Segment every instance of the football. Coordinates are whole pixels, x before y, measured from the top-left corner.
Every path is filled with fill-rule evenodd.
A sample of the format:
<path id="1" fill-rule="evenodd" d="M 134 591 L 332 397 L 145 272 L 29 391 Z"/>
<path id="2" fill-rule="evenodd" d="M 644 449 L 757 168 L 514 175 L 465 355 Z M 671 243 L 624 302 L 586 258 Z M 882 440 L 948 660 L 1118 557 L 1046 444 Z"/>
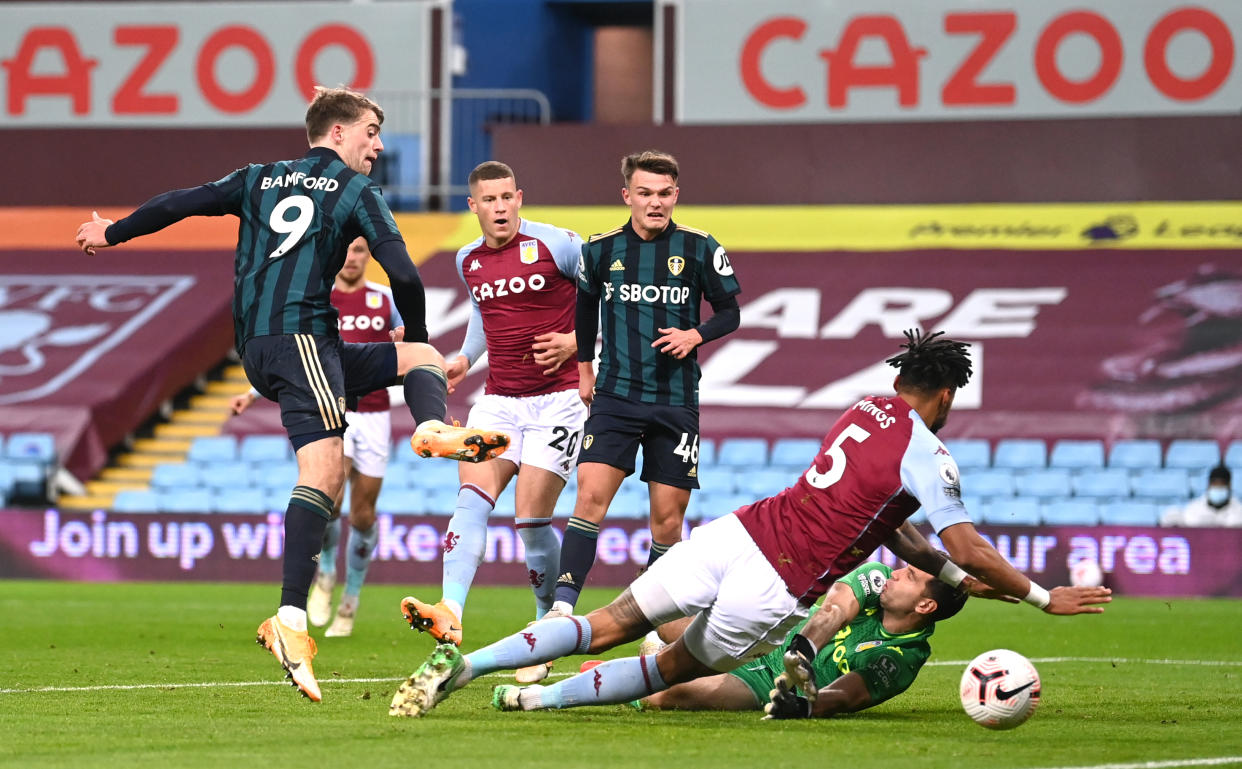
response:
<path id="1" fill-rule="evenodd" d="M 987 728 L 1001 730 L 1014 728 L 1022 724 L 1032 715 L 1040 701 L 1041 687 L 1039 675 L 1030 661 L 1019 653 L 1005 649 L 997 649 L 980 654 L 968 664 L 961 678 L 960 689 L 961 702 L 966 712 L 974 721 Z"/>
<path id="2" fill-rule="evenodd" d="M 1069 576 L 1071 585 L 1077 587 L 1097 587 L 1102 585 L 1104 580 L 1100 566 L 1096 561 L 1088 559 L 1079 560 L 1070 566 Z"/>

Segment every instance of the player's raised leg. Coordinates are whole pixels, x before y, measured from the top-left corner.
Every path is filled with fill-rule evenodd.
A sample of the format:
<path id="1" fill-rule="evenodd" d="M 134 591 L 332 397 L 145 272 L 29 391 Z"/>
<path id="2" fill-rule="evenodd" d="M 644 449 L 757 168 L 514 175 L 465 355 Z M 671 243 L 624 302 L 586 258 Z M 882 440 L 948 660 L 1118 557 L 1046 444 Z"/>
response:
<path id="1" fill-rule="evenodd" d="M 404 377 L 403 386 L 405 400 L 417 426 L 410 443 L 416 454 L 423 457 L 443 457 L 465 462 L 481 462 L 497 457 L 505 451 L 509 444 L 509 436 L 503 432 L 450 425 L 443 421 L 446 415 L 447 383 L 442 356 L 430 345 L 423 343 L 396 343 L 398 375 Z"/>

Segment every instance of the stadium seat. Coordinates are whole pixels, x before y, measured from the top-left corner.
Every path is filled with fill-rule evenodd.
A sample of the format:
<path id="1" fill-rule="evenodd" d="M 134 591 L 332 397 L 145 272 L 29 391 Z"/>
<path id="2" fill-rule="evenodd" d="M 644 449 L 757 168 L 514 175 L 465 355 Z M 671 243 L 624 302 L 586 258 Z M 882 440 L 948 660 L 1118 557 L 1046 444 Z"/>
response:
<path id="1" fill-rule="evenodd" d="M 156 492 L 148 490 L 131 490 L 118 491 L 113 498 L 112 510 L 119 512 L 134 513 L 151 513 L 160 512 L 158 496 Z"/>
<path id="2" fill-rule="evenodd" d="M 192 463 L 164 463 L 154 467 L 150 482 L 151 487 L 157 491 L 161 491 L 174 488 L 193 488 L 201 485 L 200 469 L 199 465 Z"/>
<path id="3" fill-rule="evenodd" d="M 991 467 L 991 449 L 988 441 L 984 439 L 953 439 L 944 441 L 946 447 L 952 455 L 960 470 Z"/>
<path id="4" fill-rule="evenodd" d="M 728 514 L 754 501 L 743 494 L 737 493 L 703 493 L 696 509 L 696 520 L 704 522 L 712 520 Z"/>
<path id="5" fill-rule="evenodd" d="M 646 519 L 649 515 L 650 506 L 647 490 L 639 486 L 623 484 L 608 506 L 607 516 L 619 519 Z"/>
<path id="6" fill-rule="evenodd" d="M 961 499 L 963 505 L 973 521 L 977 522 L 980 518 L 982 507 L 984 502 L 982 497 L 971 495 L 963 495 Z"/>
<path id="7" fill-rule="evenodd" d="M 737 483 L 741 475 L 734 469 L 716 465 L 707 467 L 700 466 L 698 478 L 700 489 L 716 493 L 732 493 L 737 491 Z"/>
<path id="8" fill-rule="evenodd" d="M 389 514 L 420 514 L 426 512 L 428 501 L 428 495 L 422 491 L 394 486 L 390 487 L 385 485 L 381 490 L 376 503 L 376 509 L 378 513 Z"/>
<path id="9" fill-rule="evenodd" d="M 1108 463 L 1109 467 L 1133 470 L 1144 470 L 1162 467 L 1162 455 L 1160 443 L 1155 440 L 1121 440 L 1114 443 L 1109 454 Z"/>
<path id="10" fill-rule="evenodd" d="M 1105 504 L 1100 510 L 1100 525 L 1142 526 L 1154 526 L 1158 524 L 1159 516 L 1159 509 L 1156 505 L 1149 502 L 1133 500 L 1122 500 Z"/>
<path id="11" fill-rule="evenodd" d="M 699 453 L 699 457 L 698 461 L 700 469 L 705 466 L 710 466 L 716 464 L 717 452 L 716 442 L 709 438 L 700 438 Z"/>
<path id="12" fill-rule="evenodd" d="M 1074 470 L 1103 468 L 1105 455 L 1103 442 L 1099 440 L 1059 440 L 1054 445 L 1049 460 L 1049 468 L 1062 468 Z"/>
<path id="13" fill-rule="evenodd" d="M 392 481 L 399 485 L 425 490 L 434 489 L 452 490 L 454 497 L 460 485 L 459 474 L 459 466 L 457 462 L 441 459 L 419 459 L 410 464 L 403 464 L 398 467 L 390 463 L 389 470 L 385 477 L 386 484 Z"/>
<path id="14" fill-rule="evenodd" d="M 264 462 L 251 467 L 251 485 L 270 491 L 282 491 L 287 495 L 297 483 L 299 472 L 296 462 L 291 460 Z"/>
<path id="15" fill-rule="evenodd" d="M 1129 470 L 1121 468 L 1107 468 L 1096 470 L 1086 470 L 1071 476 L 1071 483 L 1075 496 L 1100 498 L 1113 497 L 1127 497 L 1132 494 Z"/>
<path id="16" fill-rule="evenodd" d="M 1006 469 L 975 470 L 968 475 L 963 475 L 961 482 L 963 493 L 982 498 L 1013 496 L 1015 487 L 1013 473 Z"/>
<path id="17" fill-rule="evenodd" d="M 199 483 L 214 490 L 229 488 L 245 488 L 252 485 L 252 469 L 248 463 L 240 461 L 221 461 L 219 462 L 204 462 L 199 464 Z"/>
<path id="18" fill-rule="evenodd" d="M 820 450 L 823 441 L 816 439 L 781 438 L 773 443 L 769 464 L 774 467 L 793 468 L 797 471 L 807 469 Z"/>
<path id="19" fill-rule="evenodd" d="M 247 435 L 241 439 L 238 451 L 238 458 L 243 461 L 252 463 L 257 462 L 282 461 L 291 458 L 291 446 L 288 439 L 282 435 Z"/>
<path id="20" fill-rule="evenodd" d="M 1209 470 L 1220 463 L 1221 459 L 1220 445 L 1214 440 L 1200 440 L 1178 439 L 1170 443 L 1165 458 L 1164 467 L 1169 468 L 1179 468 L 1206 475 Z"/>
<path id="21" fill-rule="evenodd" d="M 756 469 L 766 467 L 768 463 L 768 446 L 766 440 L 759 438 L 728 438 L 721 442 L 716 460 L 716 465 L 747 469 Z"/>
<path id="22" fill-rule="evenodd" d="M 998 468 L 1023 469 L 1044 469 L 1047 465 L 1047 450 L 1046 443 L 1039 439 L 1005 439 L 998 442 L 993 460 L 993 467 Z"/>
<path id="23" fill-rule="evenodd" d="M 1039 525 L 1042 515 L 1041 504 L 1038 500 L 1030 498 L 994 499 L 984 503 L 981 518 L 984 523 L 995 525 L 1005 525 L 1034 526 Z"/>
<path id="24" fill-rule="evenodd" d="M 1099 523 L 1100 513 L 1100 505 L 1092 500 L 1065 498 L 1044 501 L 1042 509 L 1042 522 L 1046 525 L 1087 526 L 1094 526 Z"/>
<path id="25" fill-rule="evenodd" d="M 267 502 L 267 495 L 263 489 L 252 487 L 232 488 L 221 489 L 216 492 L 214 503 L 214 511 L 221 513 L 264 513 L 268 511 Z"/>
<path id="26" fill-rule="evenodd" d="M 157 492 L 157 503 L 161 512 L 176 513 L 210 513 L 214 511 L 215 492 L 204 488 L 183 488 L 171 488 Z"/>
<path id="27" fill-rule="evenodd" d="M 237 446 L 235 437 L 231 435 L 221 435 L 223 436 L 201 437 L 195 438 L 192 443 L 187 458 L 191 461 L 197 462 L 220 461 L 233 461 L 237 459 Z"/>
<path id="28" fill-rule="evenodd" d="M 0 459 L 0 495 L 3 499 L 0 504 L 6 503 L 13 493 L 14 477 L 12 466 L 5 460 Z"/>
<path id="29" fill-rule="evenodd" d="M 57 456 L 54 437 L 50 433 L 34 432 L 18 432 L 10 434 L 4 444 L 4 456 L 11 459 L 32 461 L 44 463 L 54 463 Z"/>
<path id="30" fill-rule="evenodd" d="M 1062 469 L 1049 469 L 1023 472 L 1016 473 L 1014 479 L 1017 496 L 1026 496 L 1044 499 L 1059 497 L 1068 497 L 1071 493 L 1070 471 Z"/>
<path id="31" fill-rule="evenodd" d="M 1165 468 L 1145 471 L 1135 474 L 1132 479 L 1132 489 L 1135 497 L 1162 497 L 1178 499 L 1183 504 L 1189 497 L 1189 483 L 1187 470 L 1178 468 Z"/>
<path id="32" fill-rule="evenodd" d="M 1234 440 L 1229 444 L 1224 457 L 1224 464 L 1230 468 L 1236 477 L 1242 470 L 1242 440 Z"/>
<path id="33" fill-rule="evenodd" d="M 747 497 L 753 501 L 775 495 L 797 481 L 798 476 L 784 469 L 779 470 L 760 470 L 738 474 L 736 486 L 737 492 Z"/>

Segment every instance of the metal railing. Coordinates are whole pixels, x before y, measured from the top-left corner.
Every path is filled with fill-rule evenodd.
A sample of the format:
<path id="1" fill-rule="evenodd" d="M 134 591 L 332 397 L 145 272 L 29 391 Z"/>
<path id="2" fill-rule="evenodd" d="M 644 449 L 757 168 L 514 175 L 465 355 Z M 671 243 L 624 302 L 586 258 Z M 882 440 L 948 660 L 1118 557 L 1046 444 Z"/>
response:
<path id="1" fill-rule="evenodd" d="M 437 89 L 428 91 L 390 91 L 371 94 L 385 110 L 384 140 L 386 149 L 371 176 L 382 185 L 389 203 L 395 210 L 441 210 L 462 208 L 468 191 L 466 179 L 471 169 L 479 163 L 492 158 L 491 126 L 499 124 L 549 124 L 551 117 L 550 102 L 544 93 L 533 89 L 453 89 L 444 93 Z M 447 105 L 447 118 L 439 113 Z"/>

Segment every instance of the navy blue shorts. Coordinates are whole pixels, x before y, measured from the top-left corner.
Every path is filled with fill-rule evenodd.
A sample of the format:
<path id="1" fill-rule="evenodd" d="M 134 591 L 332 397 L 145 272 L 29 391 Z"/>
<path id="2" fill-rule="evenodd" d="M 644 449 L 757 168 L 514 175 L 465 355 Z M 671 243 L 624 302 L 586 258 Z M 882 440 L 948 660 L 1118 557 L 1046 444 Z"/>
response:
<path id="1" fill-rule="evenodd" d="M 655 482 L 680 488 L 699 489 L 698 476 L 699 416 L 697 408 L 690 406 L 655 405 L 628 400 L 604 393 L 596 393 L 584 429 L 584 436 L 578 462 L 598 462 L 622 469 L 628 476 L 634 472 L 638 445 L 643 448 L 643 467 L 640 479 L 645 482 Z"/>
<path id="2" fill-rule="evenodd" d="M 244 369 L 251 384 L 260 394 L 280 405 L 282 423 L 295 450 L 315 440 L 344 434 L 347 402 L 394 383 L 397 378 L 397 355 L 394 343 L 346 344 L 339 339 L 301 334 L 254 337 L 246 342 L 242 356 Z"/>

